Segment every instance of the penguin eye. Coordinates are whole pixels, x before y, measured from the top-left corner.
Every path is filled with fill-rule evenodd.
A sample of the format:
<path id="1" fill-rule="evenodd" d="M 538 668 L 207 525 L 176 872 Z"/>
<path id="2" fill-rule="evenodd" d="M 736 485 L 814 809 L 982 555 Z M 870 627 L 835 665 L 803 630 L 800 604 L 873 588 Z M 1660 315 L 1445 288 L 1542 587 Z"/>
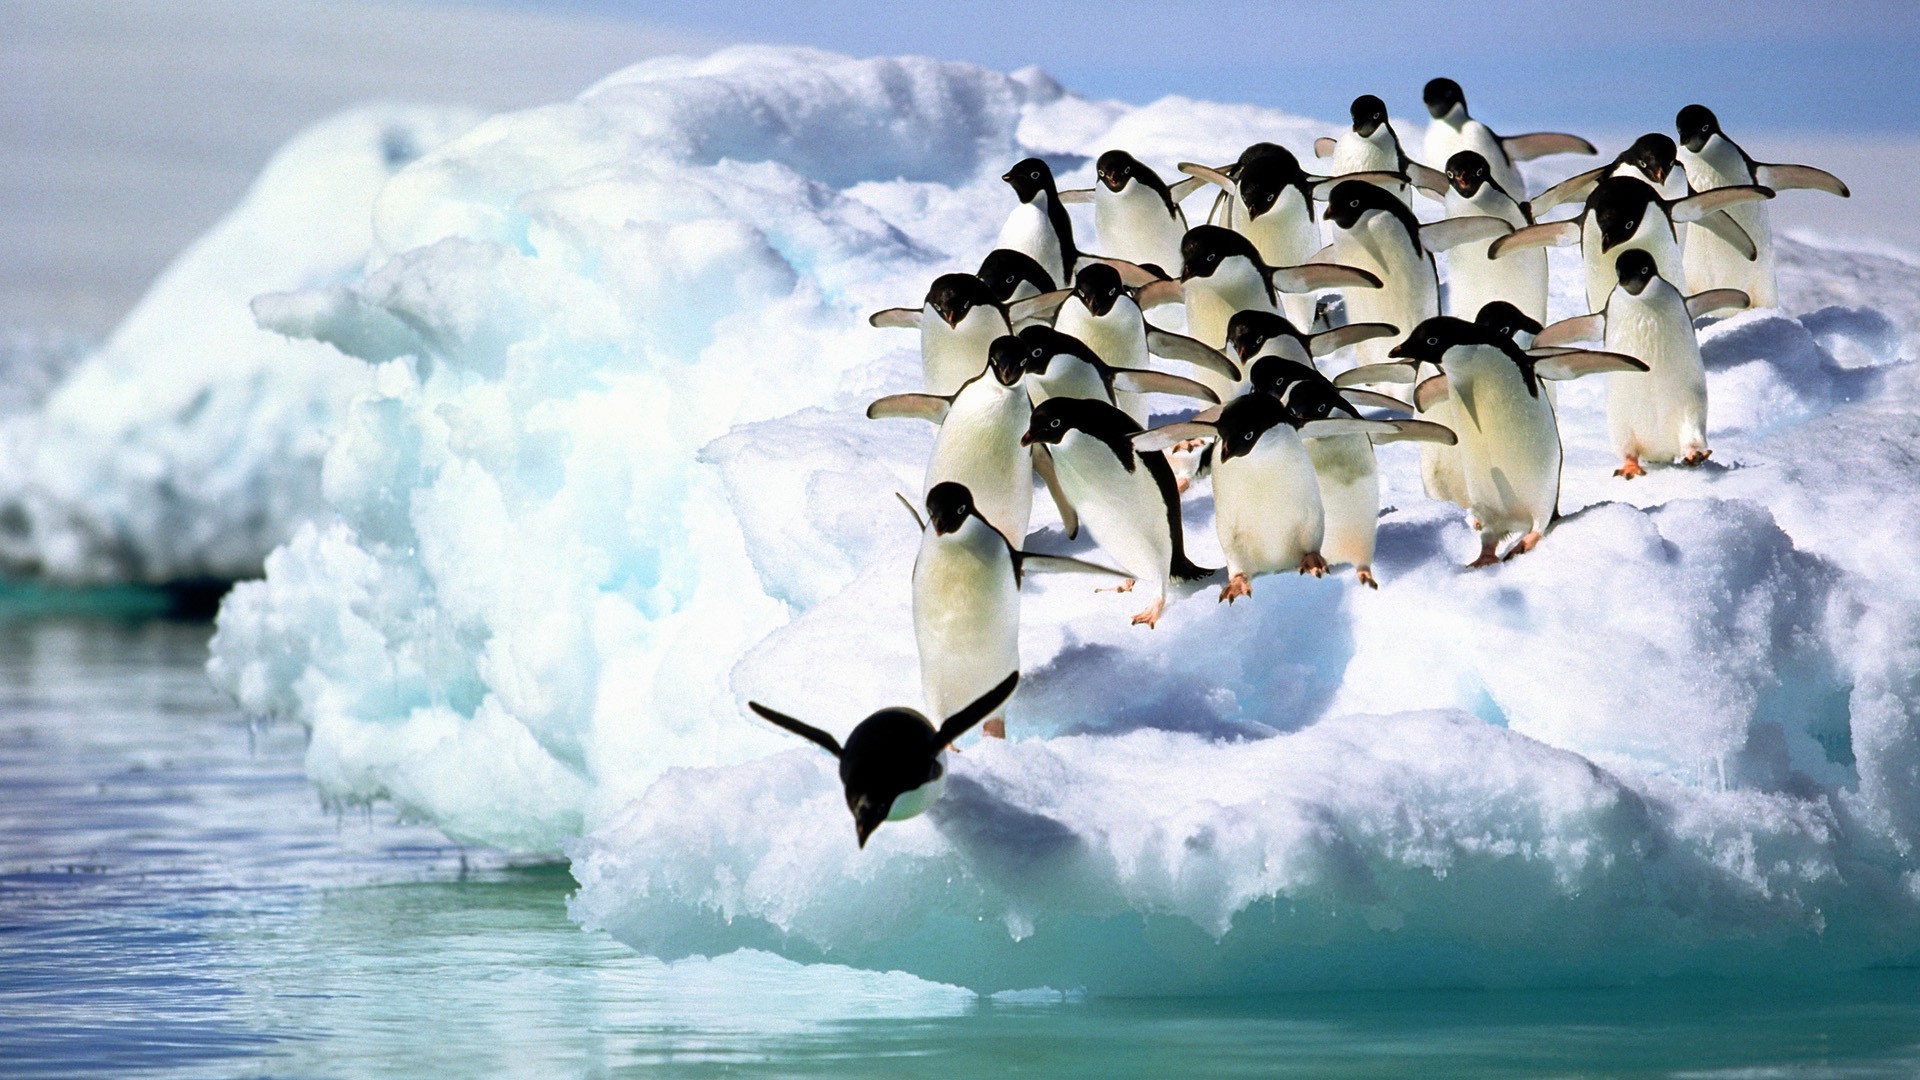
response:
<path id="1" fill-rule="evenodd" d="M 1061 427 L 1061 422 L 1059 419 L 1055 419 L 1050 422 L 1050 427 L 1056 429 Z"/>
<path id="2" fill-rule="evenodd" d="M 1360 202 L 1356 199 L 1351 199 L 1349 203 L 1350 208 L 1357 208 L 1360 206 Z"/>
<path id="3" fill-rule="evenodd" d="M 1017 275 L 1008 275 L 1005 279 L 1006 283 L 1013 284 L 1017 279 Z"/>
<path id="4" fill-rule="evenodd" d="M 1426 343 L 1430 346 L 1437 346 L 1440 340 L 1436 337 L 1429 337 Z"/>
<path id="5" fill-rule="evenodd" d="M 1625 226 L 1629 230 L 1637 228 L 1638 219 L 1632 219 L 1627 222 Z"/>
<path id="6" fill-rule="evenodd" d="M 1218 261 L 1218 256 L 1215 254 L 1209 254 L 1206 260 L 1210 265 Z"/>
<path id="7" fill-rule="evenodd" d="M 1255 437 L 1255 433 L 1251 432 L 1247 432 L 1242 435 L 1242 442 L 1252 442 Z"/>
<path id="8" fill-rule="evenodd" d="M 1317 415 L 1325 415 L 1328 411 L 1328 406 L 1324 403 L 1320 403 L 1316 408 Z"/>
<path id="9" fill-rule="evenodd" d="M 1033 171 L 1029 174 L 1031 179 L 1038 181 L 1041 175 L 1038 171 Z"/>

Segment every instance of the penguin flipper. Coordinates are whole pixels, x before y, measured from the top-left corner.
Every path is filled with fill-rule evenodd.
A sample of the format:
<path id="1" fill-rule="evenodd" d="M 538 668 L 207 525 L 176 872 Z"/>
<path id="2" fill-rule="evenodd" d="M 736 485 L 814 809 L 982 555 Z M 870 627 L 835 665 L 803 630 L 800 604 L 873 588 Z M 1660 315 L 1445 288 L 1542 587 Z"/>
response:
<path id="1" fill-rule="evenodd" d="M 1201 439 L 1213 439 L 1218 437 L 1218 427 L 1212 422 L 1189 420 L 1161 426 L 1132 436 L 1132 443 L 1135 449 L 1144 453 L 1167 450 L 1178 443 Z"/>
<path id="2" fill-rule="evenodd" d="M 1417 365 L 1397 362 L 1359 366 L 1340 373 L 1332 380 L 1336 388 L 1345 389 L 1352 386 L 1367 384 L 1410 384 L 1416 381 Z"/>
<path id="3" fill-rule="evenodd" d="M 1312 191 L 1315 199 L 1322 202 L 1327 202 L 1333 189 L 1341 183 L 1354 180 L 1377 184 L 1406 184 L 1410 182 L 1408 176 L 1397 172 L 1374 170 L 1368 170 L 1321 178 L 1314 183 Z"/>
<path id="4" fill-rule="evenodd" d="M 1322 136 L 1316 139 L 1313 145 L 1315 156 L 1322 158 L 1328 158 L 1333 155 L 1337 146 L 1336 138 Z"/>
<path id="5" fill-rule="evenodd" d="M 1729 185 L 1694 194 L 1672 202 L 1669 215 L 1675 222 L 1699 222 L 1716 212 L 1737 205 L 1774 198 L 1773 189 L 1758 185 Z"/>
<path id="6" fill-rule="evenodd" d="M 1542 215 L 1562 204 L 1572 202 L 1583 202 L 1611 166 L 1600 167 L 1575 175 L 1550 187 L 1530 201 L 1531 209 L 1535 216 Z"/>
<path id="7" fill-rule="evenodd" d="M 1758 248 L 1747 230 L 1725 212 L 1714 212 L 1700 218 L 1693 223 L 1706 229 L 1733 248 L 1749 261 L 1757 260 Z"/>
<path id="8" fill-rule="evenodd" d="M 903 493 L 896 491 L 895 494 L 900 503 L 905 507 L 922 533 L 926 528 L 926 523 L 919 511 Z"/>
<path id="9" fill-rule="evenodd" d="M 1357 287 L 1366 288 L 1381 288 L 1383 283 L 1379 277 L 1364 269 L 1333 263 L 1310 263 L 1297 266 L 1272 268 L 1270 280 L 1274 288 L 1282 292 L 1299 294 L 1325 289 Z"/>
<path id="10" fill-rule="evenodd" d="M 1462 244 L 1506 236 L 1514 232 L 1509 222 L 1495 216 L 1475 214 L 1449 218 L 1421 225 L 1419 229 L 1421 245 L 1429 251 L 1444 251 Z"/>
<path id="11" fill-rule="evenodd" d="M 1119 368 L 1113 370 L 1115 388 L 1132 393 L 1150 393 L 1167 394 L 1191 398 L 1214 404 L 1219 404 L 1219 396 L 1210 388 L 1193 380 L 1163 372 L 1147 369 L 1131 369 Z"/>
<path id="12" fill-rule="evenodd" d="M 1184 296 L 1181 285 L 1178 281 L 1169 279 L 1155 281 L 1134 289 L 1132 294 L 1136 303 L 1143 311 L 1156 307 L 1183 302 Z"/>
<path id="13" fill-rule="evenodd" d="M 1756 183 L 1777 190 L 1807 189 L 1822 191 L 1845 198 L 1850 197 L 1849 187 L 1835 175 L 1815 167 L 1795 164 L 1755 163 L 1753 171 Z"/>
<path id="14" fill-rule="evenodd" d="M 1561 381 L 1604 372 L 1643 372 L 1649 370 L 1648 365 L 1636 358 L 1620 353 L 1592 350 L 1573 350 L 1537 358 L 1533 368 L 1537 376 L 1545 379 Z"/>
<path id="15" fill-rule="evenodd" d="M 1069 557 L 1016 550 L 1015 557 L 1023 573 L 1091 573 L 1123 579 L 1129 579 L 1133 576 L 1113 568 Z"/>
<path id="16" fill-rule="evenodd" d="M 1043 445 L 1035 445 L 1031 451 L 1036 472 L 1040 475 L 1062 521 L 1067 537 L 1071 539 L 1077 538 L 1079 527 L 1077 512 L 1067 498 L 1060 484 L 1050 451 Z"/>
<path id="17" fill-rule="evenodd" d="M 1431 377 L 1419 384 L 1415 391 L 1415 404 L 1417 409 L 1422 412 L 1430 411 L 1432 407 L 1450 396 L 1450 384 L 1446 375 L 1442 373 Z"/>
<path id="18" fill-rule="evenodd" d="M 1073 293 L 1073 289 L 1060 289 L 1019 300 L 1009 305 L 1007 314 L 1011 324 L 1033 319 L 1050 320 L 1056 315 L 1058 310 Z"/>
<path id="19" fill-rule="evenodd" d="M 1208 182 L 1205 178 L 1195 176 L 1188 179 L 1177 182 L 1169 186 L 1169 198 L 1176 206 Z"/>
<path id="20" fill-rule="evenodd" d="M 923 312 L 921 308 L 889 308 L 873 313 L 868 320 L 870 325 L 877 328 L 919 328 Z"/>
<path id="21" fill-rule="evenodd" d="M 1095 193 L 1093 188 L 1085 188 L 1083 189 L 1062 189 L 1057 192 L 1060 202 L 1064 204 L 1091 203 L 1095 200 Z"/>
<path id="22" fill-rule="evenodd" d="M 870 404 L 866 412 L 868 419 L 890 419 L 901 418 L 922 419 L 938 425 L 944 422 L 952 402 L 952 397 L 920 393 L 903 393 L 883 397 Z"/>
<path id="23" fill-rule="evenodd" d="M 1309 340 L 1309 350 L 1312 356 L 1324 356 L 1350 345 L 1369 340 L 1399 335 L 1400 329 L 1391 324 L 1376 322 L 1352 323 L 1310 335 Z"/>
<path id="24" fill-rule="evenodd" d="M 1409 402 L 1383 394 L 1358 388 L 1343 388 L 1340 392 L 1343 399 L 1353 406 L 1397 410 L 1403 412 L 1410 412 L 1412 407 Z"/>
<path id="25" fill-rule="evenodd" d="M 794 718 L 766 707 L 756 702 L 748 701 L 749 708 L 772 723 L 819 745 L 838 758 L 842 753 L 842 746 L 835 737 L 828 733 Z"/>
<path id="26" fill-rule="evenodd" d="M 1588 141 L 1572 134 L 1549 132 L 1540 132 L 1500 138 L 1501 147 L 1513 162 L 1522 162 L 1557 154 L 1567 154 L 1596 155 L 1598 150 Z"/>
<path id="27" fill-rule="evenodd" d="M 1751 307 L 1751 298 L 1745 291 L 1731 288 L 1721 288 L 1708 290 L 1688 296 L 1686 301 L 1689 318 L 1696 318 L 1722 310 L 1739 310 Z"/>
<path id="28" fill-rule="evenodd" d="M 1154 355 L 1189 363 L 1237 382 L 1242 378 L 1241 370 L 1233 361 L 1219 351 L 1193 338 L 1148 325 L 1146 331 L 1148 350 Z"/>
<path id="29" fill-rule="evenodd" d="M 1579 242 L 1581 235 L 1581 224 L 1577 218 L 1531 225 L 1511 232 L 1494 240 L 1488 250 L 1489 258 L 1498 258 L 1511 251 L 1550 246 L 1566 246 Z"/>
<path id="30" fill-rule="evenodd" d="M 999 684 L 942 722 L 935 736 L 935 750 L 944 749 L 971 728 L 998 710 L 1012 694 L 1019 680 L 1019 673 L 1015 671 Z"/>
<path id="31" fill-rule="evenodd" d="M 1238 189 L 1235 182 L 1218 169 L 1194 162 L 1181 162 L 1176 165 L 1178 170 L 1187 174 L 1192 179 L 1180 182 L 1180 187 L 1198 180 L 1202 183 L 1210 183 L 1228 192 L 1234 192 Z M 1184 196 L 1176 196 L 1177 199 Z"/>
<path id="32" fill-rule="evenodd" d="M 1605 319 L 1604 313 L 1594 313 L 1564 319 L 1546 326 L 1534 337 L 1533 346 L 1539 348 L 1564 345 L 1575 341 L 1595 341 L 1603 339 Z"/>
<path id="33" fill-rule="evenodd" d="M 1372 441 L 1377 444 L 1400 442 L 1423 442 L 1444 445 L 1456 445 L 1459 437 L 1452 429 L 1434 422 L 1416 419 L 1400 419 L 1387 421 L 1376 421 L 1390 426 L 1393 430 L 1372 433 Z"/>
<path id="34" fill-rule="evenodd" d="M 1121 259 L 1096 255 L 1082 251 L 1081 256 L 1082 262 L 1102 263 L 1111 267 L 1118 272 L 1124 285 L 1131 288 L 1138 288 L 1169 279 L 1166 274 L 1136 263 Z"/>
<path id="35" fill-rule="evenodd" d="M 1408 177 L 1414 187 L 1426 193 L 1438 195 L 1442 198 L 1449 184 L 1445 174 L 1428 166 L 1409 161 L 1406 166 Z"/>

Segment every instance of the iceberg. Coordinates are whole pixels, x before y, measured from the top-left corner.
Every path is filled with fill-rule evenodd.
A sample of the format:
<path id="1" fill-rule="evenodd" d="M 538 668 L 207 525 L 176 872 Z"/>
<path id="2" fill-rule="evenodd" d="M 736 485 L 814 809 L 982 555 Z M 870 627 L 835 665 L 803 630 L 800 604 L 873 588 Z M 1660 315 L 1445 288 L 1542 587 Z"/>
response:
<path id="1" fill-rule="evenodd" d="M 1189 589 L 1154 631 L 1127 625 L 1134 604 L 1068 577 L 1032 580 L 1022 603 L 1022 684 L 1009 713 L 1010 742 L 967 741 L 935 809 L 856 846 L 830 759 L 745 713 L 750 698 L 842 733 L 876 707 L 920 704 L 907 583 L 918 532 L 894 494 L 917 492 L 932 435 L 924 424 L 862 418 L 874 396 L 917 388 L 916 338 L 865 326 L 867 311 L 917 300 L 936 274 L 973 268 L 1013 202 L 998 175 L 1019 156 L 1045 152 L 1068 185 L 1089 182 L 1093 157 L 1117 144 L 1167 174 L 1178 160 L 1225 161 L 1259 138 L 1306 150 L 1323 125 L 1272 110 L 1170 98 L 1141 108 L 1077 98 L 1039 72 L 745 47 L 635 65 L 567 102 L 485 120 L 398 171 L 373 201 L 375 252 L 362 275 L 267 294 L 253 304 L 262 326 L 336 351 L 366 379 L 342 412 L 319 479 L 331 516 L 302 526 L 222 606 L 209 672 L 249 712 L 309 727 L 308 773 L 332 801 L 388 800 L 461 840 L 572 860 L 575 918 L 665 959 L 748 950 L 913 974 L 986 992 L 1043 986 L 1106 993 L 1239 992 L 1308 987 L 1535 984 L 1850 968 L 1920 960 L 1920 577 L 1903 554 L 1920 548 L 1920 376 L 1912 363 L 1920 269 L 1882 256 L 1781 243 L 1784 309 L 1743 313 L 1703 329 L 1716 455 L 1706 467 L 1614 480 L 1598 386 L 1563 387 L 1564 515 L 1538 551 L 1488 571 L 1461 570 L 1476 548 L 1460 512 L 1422 497 L 1411 447 L 1383 447 L 1378 593 L 1338 579 L 1262 578 L 1232 607 Z M 1185 504 L 1195 560 L 1218 559 L 1204 482 Z M 1083 554 L 1042 501 L 1029 548 Z M 1554 317 L 1580 313 L 1578 268 L 1557 252 Z"/>

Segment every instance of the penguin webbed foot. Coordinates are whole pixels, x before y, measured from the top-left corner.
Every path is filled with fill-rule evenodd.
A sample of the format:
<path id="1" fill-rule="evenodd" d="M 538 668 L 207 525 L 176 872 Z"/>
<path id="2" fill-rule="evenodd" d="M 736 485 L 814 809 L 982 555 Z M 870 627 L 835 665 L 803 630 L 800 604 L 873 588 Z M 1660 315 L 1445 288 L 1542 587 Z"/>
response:
<path id="1" fill-rule="evenodd" d="M 1710 457 L 1712 453 L 1711 449 L 1702 447 L 1694 450 L 1685 456 L 1680 463 L 1688 467 L 1697 467 L 1705 463 Z"/>
<path id="2" fill-rule="evenodd" d="M 1318 579 L 1325 576 L 1328 568 L 1325 559 L 1317 552 L 1311 552 L 1303 556 L 1297 571 L 1302 575 L 1310 574 Z"/>
<path id="3" fill-rule="evenodd" d="M 1370 567 L 1364 566 L 1356 568 L 1356 578 L 1359 583 L 1377 591 L 1379 587 L 1378 581 L 1372 572 Z"/>
<path id="4" fill-rule="evenodd" d="M 1496 565 L 1501 561 L 1497 553 L 1498 541 L 1496 537 L 1487 537 L 1482 539 L 1482 548 L 1478 557 L 1466 566 L 1469 570 L 1488 567 Z"/>
<path id="5" fill-rule="evenodd" d="M 1242 596 L 1252 596 L 1252 591 L 1249 577 L 1243 573 L 1233 574 L 1229 581 L 1222 589 L 1219 595 L 1219 601 L 1230 603 Z"/>
<path id="6" fill-rule="evenodd" d="M 1634 478 L 1646 475 L 1646 470 L 1640 461 L 1638 455 L 1627 455 L 1622 466 L 1614 471 L 1613 476 L 1630 480 Z"/>
<path id="7" fill-rule="evenodd" d="M 1522 554 L 1532 551 L 1540 542 L 1543 536 L 1542 531 L 1534 530 L 1527 533 L 1511 548 L 1502 561 L 1509 561 Z"/>
<path id="8" fill-rule="evenodd" d="M 1148 608 L 1133 616 L 1131 621 L 1132 625 L 1145 625 L 1150 629 L 1156 628 L 1158 620 L 1163 613 L 1166 598 L 1162 596 L 1154 601 Z"/>
<path id="9" fill-rule="evenodd" d="M 1097 587 L 1095 592 L 1102 592 L 1127 593 L 1132 591 L 1137 583 L 1137 579 L 1131 579 L 1131 578 L 1116 586 L 1104 587 Z"/>
<path id="10" fill-rule="evenodd" d="M 991 738 L 1006 739 L 1005 718 L 998 715 L 983 722 L 981 729 L 983 736 Z"/>

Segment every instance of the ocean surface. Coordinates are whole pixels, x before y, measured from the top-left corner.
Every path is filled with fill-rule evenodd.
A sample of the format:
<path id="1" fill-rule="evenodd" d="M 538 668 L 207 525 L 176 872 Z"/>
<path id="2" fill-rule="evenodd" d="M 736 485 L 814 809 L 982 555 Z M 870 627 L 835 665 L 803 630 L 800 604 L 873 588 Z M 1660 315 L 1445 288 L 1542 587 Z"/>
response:
<path id="1" fill-rule="evenodd" d="M 208 685 L 202 670 L 209 624 L 130 615 L 158 605 L 129 595 L 101 601 L 124 612 L 0 619 L 0 1076 L 250 1077 L 819 1075 L 1627 1077 L 1920 1077 L 1920 971 L 1876 971 L 1822 984 L 1686 983 L 1545 991 L 1377 993 L 1220 1000 L 1100 1000 L 1046 991 L 988 999 L 906 977 L 802 966 L 759 954 L 663 965 L 569 923 L 563 905 L 572 883 L 563 867 L 513 865 L 378 809 L 321 807 L 302 775 L 303 731 L 292 725 L 252 725 Z"/>

